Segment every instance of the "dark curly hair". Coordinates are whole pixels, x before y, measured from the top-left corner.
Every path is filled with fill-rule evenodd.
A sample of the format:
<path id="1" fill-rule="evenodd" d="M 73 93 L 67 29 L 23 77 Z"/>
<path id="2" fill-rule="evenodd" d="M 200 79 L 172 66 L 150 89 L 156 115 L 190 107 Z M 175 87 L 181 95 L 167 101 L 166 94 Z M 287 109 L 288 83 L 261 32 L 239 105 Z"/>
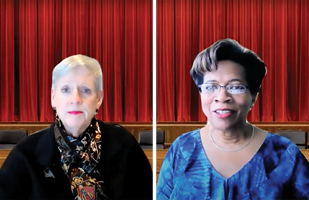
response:
<path id="1" fill-rule="evenodd" d="M 223 39 L 216 42 L 212 45 L 198 54 L 195 59 L 192 67 L 190 71 L 190 74 L 197 86 L 203 83 L 203 80 L 205 73 L 217 70 L 219 61 L 228 60 L 235 62 L 239 64 L 244 67 L 245 71 L 245 78 L 248 84 L 250 91 L 252 95 L 256 96 L 261 86 L 262 80 L 266 73 L 266 67 L 263 61 L 252 51 L 242 46 L 234 40 L 230 39 Z"/>

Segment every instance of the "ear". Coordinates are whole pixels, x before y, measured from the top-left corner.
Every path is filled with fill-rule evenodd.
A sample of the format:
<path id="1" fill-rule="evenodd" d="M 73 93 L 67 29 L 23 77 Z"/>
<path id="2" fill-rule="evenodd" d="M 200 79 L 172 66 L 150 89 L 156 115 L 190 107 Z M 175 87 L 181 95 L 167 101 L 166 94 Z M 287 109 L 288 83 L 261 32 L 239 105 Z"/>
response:
<path id="1" fill-rule="evenodd" d="M 55 105 L 54 98 L 55 92 L 52 88 L 51 90 L 51 105 L 53 109 L 55 109 Z"/>
<path id="2" fill-rule="evenodd" d="M 98 92 L 98 96 L 97 109 L 99 109 L 103 101 L 104 95 L 104 94 L 103 90 L 102 90 Z"/>

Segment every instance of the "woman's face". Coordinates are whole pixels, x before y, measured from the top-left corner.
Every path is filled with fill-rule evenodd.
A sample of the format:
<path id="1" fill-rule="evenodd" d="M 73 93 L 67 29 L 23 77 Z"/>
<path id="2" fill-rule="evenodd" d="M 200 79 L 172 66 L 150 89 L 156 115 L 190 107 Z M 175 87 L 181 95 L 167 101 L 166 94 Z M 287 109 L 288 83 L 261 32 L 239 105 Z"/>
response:
<path id="1" fill-rule="evenodd" d="M 52 89 L 51 94 L 51 98 L 52 106 L 54 107 L 66 130 L 69 134 L 73 134 L 75 137 L 82 133 L 89 125 L 96 112 L 96 109 L 98 109 L 102 103 L 103 95 L 103 91 L 96 92 L 95 81 L 95 77 L 86 67 L 82 66 L 70 72 L 66 75 L 58 79 L 56 84 L 56 88 Z"/>
<path id="2" fill-rule="evenodd" d="M 231 94 L 224 88 L 220 88 L 219 91 L 211 93 L 200 93 L 201 97 L 202 107 L 204 113 L 208 119 L 212 126 L 218 129 L 224 130 L 235 127 L 239 125 L 243 125 L 246 121 L 247 114 L 253 104 L 253 100 L 254 100 L 248 88 L 243 94 Z M 222 86 L 231 85 L 240 85 L 240 84 L 248 86 L 248 85 L 245 79 L 245 72 L 244 68 L 240 65 L 232 61 L 219 61 L 218 64 L 218 68 L 216 71 L 208 72 L 204 75 L 204 84 L 206 83 L 217 84 Z"/>

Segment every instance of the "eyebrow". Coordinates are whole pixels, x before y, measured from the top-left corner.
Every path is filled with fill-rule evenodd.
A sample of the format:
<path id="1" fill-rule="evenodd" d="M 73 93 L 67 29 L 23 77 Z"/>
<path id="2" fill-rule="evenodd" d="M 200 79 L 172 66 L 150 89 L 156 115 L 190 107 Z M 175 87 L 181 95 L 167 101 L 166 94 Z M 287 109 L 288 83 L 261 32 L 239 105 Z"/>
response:
<path id="1" fill-rule="evenodd" d="M 232 79 L 228 81 L 228 84 L 232 82 L 238 82 L 246 84 L 245 81 L 244 81 L 240 79 Z M 213 80 L 209 80 L 205 82 L 202 84 L 209 83 L 216 83 L 219 81 Z"/>
<path id="2" fill-rule="evenodd" d="M 78 86 L 85 87 L 92 87 L 87 83 L 80 83 L 82 84 L 78 84 Z M 66 81 L 68 82 L 64 82 L 62 86 L 66 86 L 64 85 L 71 86 L 72 84 L 72 82 L 70 81 Z"/>

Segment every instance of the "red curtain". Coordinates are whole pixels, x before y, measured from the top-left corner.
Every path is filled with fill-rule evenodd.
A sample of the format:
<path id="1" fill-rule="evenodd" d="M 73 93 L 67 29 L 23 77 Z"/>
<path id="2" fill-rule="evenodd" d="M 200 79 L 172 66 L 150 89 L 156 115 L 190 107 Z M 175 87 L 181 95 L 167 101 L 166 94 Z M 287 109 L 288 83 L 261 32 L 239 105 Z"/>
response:
<path id="1" fill-rule="evenodd" d="M 288 1 L 284 0 L 159 0 L 157 4 L 157 69 L 158 73 L 157 82 L 157 111 L 158 121 L 202 121 L 206 120 L 201 108 L 199 93 L 189 74 L 195 56 L 201 51 L 220 39 L 227 38 L 235 39 L 241 44 L 257 53 L 265 61 L 267 68 L 267 74 L 264 79 L 261 91 L 255 104 L 247 119 L 253 122 L 268 122 L 309 121 L 309 107 L 308 103 L 309 91 L 308 71 L 309 61 L 308 49 L 309 43 L 309 1 L 299 0 Z"/>
<path id="2" fill-rule="evenodd" d="M 14 21 L 16 17 L 14 14 L 14 0 L 8 1 L 1 1 L 0 4 L 0 56 L 1 54 L 0 63 L 1 69 L 0 80 L 0 96 L 1 94 L 0 103 L 0 111 L 1 109 L 0 120 L 3 121 L 13 121 L 18 119 L 17 111 L 16 106 L 14 99 L 16 99 L 16 94 L 14 89 L 16 84 L 16 79 L 15 66 L 19 63 L 14 60 L 14 36 L 15 32 L 14 29 L 15 25 Z"/>
<path id="3" fill-rule="evenodd" d="M 308 78 L 309 74 L 309 57 L 308 53 L 309 41 L 308 32 L 309 34 L 309 19 L 308 15 L 309 11 L 309 1 L 301 1 L 300 11 L 298 24 L 299 30 L 299 41 L 298 39 L 300 45 L 298 46 L 299 52 L 298 66 L 302 66 L 299 70 L 298 77 L 299 81 L 298 82 L 298 95 L 299 103 L 295 105 L 299 112 L 298 111 L 299 120 L 308 120 L 309 116 L 307 111 L 309 110 L 308 96 L 309 80 Z"/>
<path id="4" fill-rule="evenodd" d="M 174 121 L 175 119 L 175 80 L 175 65 L 174 28 L 174 22 L 175 18 L 174 13 L 174 0 L 157 0 L 157 9 L 156 18 L 157 39 L 156 43 L 157 47 L 157 67 L 156 65 L 157 73 L 157 92 L 156 90 L 157 98 L 157 119 L 164 121 Z"/>
<path id="5" fill-rule="evenodd" d="M 97 59 L 101 65 L 103 72 L 104 102 L 96 118 L 106 121 L 113 122 L 131 121 L 148 122 L 152 121 L 152 79 L 152 1 L 148 0 L 73 0 L 2 0 L 0 4 L 0 35 L 0 64 L 1 74 L 0 85 L 1 97 L 0 104 L 1 110 L 0 121 L 32 121 L 51 122 L 55 118 L 50 104 L 51 82 L 52 69 L 63 59 L 73 54 L 83 54 Z"/>

